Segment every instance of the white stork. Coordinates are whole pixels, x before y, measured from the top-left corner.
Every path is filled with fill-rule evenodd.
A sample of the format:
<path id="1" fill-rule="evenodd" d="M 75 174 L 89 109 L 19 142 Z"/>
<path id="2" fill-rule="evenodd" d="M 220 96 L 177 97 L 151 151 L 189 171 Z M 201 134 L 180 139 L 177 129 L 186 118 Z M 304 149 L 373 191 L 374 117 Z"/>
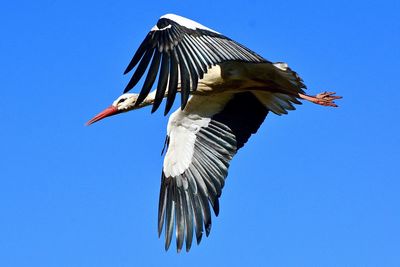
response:
<path id="1" fill-rule="evenodd" d="M 224 35 L 186 18 L 172 14 L 168 14 L 161 17 L 142 42 L 124 73 L 125 74 L 136 68 L 122 95 L 115 100 L 112 105 L 89 121 L 88 125 L 112 115 L 152 105 L 152 112 L 156 111 L 166 97 L 165 115 L 171 109 L 177 93 L 181 95 L 181 107 L 171 114 L 167 127 L 166 152 L 162 171 L 158 213 L 158 231 L 159 237 L 165 224 L 165 249 L 169 249 L 175 224 L 177 250 L 180 251 L 186 240 L 186 252 L 190 249 L 194 232 L 198 244 L 201 240 L 203 231 L 209 236 L 211 225 L 210 203 L 216 217 L 219 212 L 219 198 L 227 176 L 230 161 L 236 153 L 258 129 L 270 111 L 278 115 L 286 114 L 288 110 L 295 110 L 293 104 L 301 104 L 300 99 L 304 99 L 321 105 L 337 107 L 333 100 L 341 98 L 333 92 L 327 92 L 312 96 L 306 95 L 302 89 L 306 88 L 301 78 L 284 63 L 273 63 Z M 148 67 L 147 74 L 139 94 L 126 93 L 139 82 Z M 150 91 L 158 75 L 157 90 Z"/>

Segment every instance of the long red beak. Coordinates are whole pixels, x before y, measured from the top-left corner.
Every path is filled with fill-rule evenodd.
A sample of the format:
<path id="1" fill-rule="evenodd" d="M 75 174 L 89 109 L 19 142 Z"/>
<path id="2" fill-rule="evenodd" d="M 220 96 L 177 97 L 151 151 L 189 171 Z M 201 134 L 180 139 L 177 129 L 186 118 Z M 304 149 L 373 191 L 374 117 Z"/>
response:
<path id="1" fill-rule="evenodd" d="M 116 107 L 112 106 L 110 106 L 98 114 L 90 120 L 85 124 L 87 126 L 92 124 L 100 120 L 113 115 L 120 113 Z"/>

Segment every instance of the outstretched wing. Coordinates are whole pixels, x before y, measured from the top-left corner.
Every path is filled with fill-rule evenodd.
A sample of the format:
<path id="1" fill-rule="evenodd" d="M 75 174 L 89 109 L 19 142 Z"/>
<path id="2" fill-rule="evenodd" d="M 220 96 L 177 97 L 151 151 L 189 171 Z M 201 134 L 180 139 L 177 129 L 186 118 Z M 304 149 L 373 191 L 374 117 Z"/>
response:
<path id="1" fill-rule="evenodd" d="M 175 224 L 177 248 L 180 252 L 186 239 L 186 251 L 190 249 L 194 232 L 198 244 L 201 240 L 204 228 L 207 237 L 210 232 L 211 226 L 211 211 L 209 203 L 217 216 L 219 212 L 219 201 L 228 171 L 230 161 L 237 151 L 246 143 L 250 136 L 256 132 L 268 113 L 268 109 L 251 93 L 239 93 L 224 100 L 203 96 L 193 96 L 184 111 L 178 110 L 171 115 L 168 126 L 168 138 L 169 146 L 165 157 L 162 175 L 159 204 L 158 223 L 158 231 L 160 235 L 165 224 L 165 248 L 169 249 Z M 200 101 L 200 103 L 207 103 L 207 115 L 197 112 L 188 112 L 195 99 L 206 98 L 207 101 Z"/>
<path id="2" fill-rule="evenodd" d="M 184 108 L 188 100 L 190 92 L 196 90 L 198 81 L 202 78 L 209 68 L 219 63 L 226 61 L 233 60 L 249 62 L 269 62 L 242 45 L 224 36 L 217 32 L 191 20 L 172 14 L 168 14 L 161 17 L 142 42 L 125 71 L 124 75 L 136 67 L 135 71 L 132 76 L 124 91 L 127 92 L 135 86 L 142 77 L 148 67 L 148 72 L 136 103 L 137 106 L 144 100 L 149 93 L 158 75 L 158 82 L 156 95 L 152 110 L 153 113 L 160 105 L 165 95 L 168 86 L 165 114 L 167 114 L 172 106 L 177 92 L 178 83 L 180 82 L 181 96 L 181 109 Z"/>

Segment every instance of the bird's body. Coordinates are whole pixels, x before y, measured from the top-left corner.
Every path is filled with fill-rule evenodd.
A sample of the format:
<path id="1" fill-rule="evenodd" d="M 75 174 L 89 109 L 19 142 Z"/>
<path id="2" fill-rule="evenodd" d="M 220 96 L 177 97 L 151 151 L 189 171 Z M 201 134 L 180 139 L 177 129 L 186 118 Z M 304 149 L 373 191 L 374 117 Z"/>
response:
<path id="1" fill-rule="evenodd" d="M 187 252 L 190 249 L 194 232 L 198 244 L 201 240 L 203 231 L 208 235 L 211 227 L 211 217 L 210 204 L 217 216 L 219 212 L 219 200 L 231 160 L 236 153 L 258 129 L 270 111 L 278 115 L 285 114 L 303 99 L 326 106 L 336 106 L 332 100 L 340 98 L 330 93 L 323 93 L 316 96 L 309 96 L 304 93 L 305 86 L 299 76 L 284 63 L 272 63 L 234 41 L 209 28 L 185 18 L 169 14 L 162 17 L 151 30 L 133 57 L 125 72 L 126 73 L 137 67 L 125 90 L 126 93 L 137 84 L 148 68 L 147 74 L 140 94 L 125 93 L 114 101 L 113 105 L 88 122 L 90 124 L 108 116 L 151 105 L 153 113 L 159 107 L 163 99 L 166 98 L 165 114 L 169 111 L 178 92 L 181 96 L 181 107 L 170 115 L 167 128 L 166 151 L 163 165 L 159 204 L 158 229 L 160 235 L 165 226 L 166 242 L 166 250 L 170 245 L 173 229 L 176 229 L 177 250 L 181 250 L 185 239 Z M 150 91 L 158 75 L 157 90 Z"/>

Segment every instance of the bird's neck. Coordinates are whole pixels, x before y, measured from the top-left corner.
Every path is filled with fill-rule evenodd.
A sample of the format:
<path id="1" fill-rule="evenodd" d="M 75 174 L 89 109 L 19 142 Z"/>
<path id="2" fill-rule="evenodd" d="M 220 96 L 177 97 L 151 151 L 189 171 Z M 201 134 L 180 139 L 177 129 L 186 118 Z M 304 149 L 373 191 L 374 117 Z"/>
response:
<path id="1" fill-rule="evenodd" d="M 121 112 L 127 112 L 132 110 L 139 109 L 143 107 L 149 106 L 154 104 L 156 94 L 156 90 L 150 92 L 144 100 L 138 105 L 137 106 L 133 103 Z M 167 97 L 168 93 L 168 91 L 167 90 L 164 94 L 164 98 Z M 137 94 L 135 94 L 136 98 L 136 100 L 139 95 Z"/>
<path id="2" fill-rule="evenodd" d="M 153 104 L 155 100 L 156 90 L 153 91 L 148 94 L 148 95 L 139 106 L 140 107 L 148 106 Z"/>

